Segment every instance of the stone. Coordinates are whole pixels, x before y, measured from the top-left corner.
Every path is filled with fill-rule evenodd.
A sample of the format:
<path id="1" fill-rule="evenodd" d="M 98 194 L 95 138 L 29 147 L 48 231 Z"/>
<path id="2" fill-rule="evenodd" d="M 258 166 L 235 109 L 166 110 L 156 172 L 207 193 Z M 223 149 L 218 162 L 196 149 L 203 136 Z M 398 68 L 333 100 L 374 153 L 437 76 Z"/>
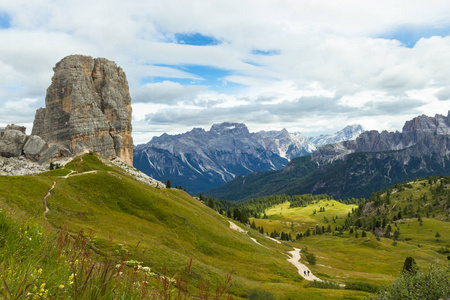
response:
<path id="1" fill-rule="evenodd" d="M 72 55 L 66 57 L 56 64 L 51 84 L 48 89 L 45 101 L 46 107 L 37 110 L 32 130 L 32 134 L 40 137 L 52 146 L 46 150 L 41 159 L 52 159 L 52 155 L 56 157 L 81 153 L 87 150 L 95 152 L 108 159 L 118 157 L 132 166 L 133 158 L 133 141 L 131 135 L 131 99 L 125 73 L 115 63 L 104 58 L 95 58 L 79 55 Z"/>
<path id="2" fill-rule="evenodd" d="M 4 129 L 0 130 L 0 156 L 7 157 L 17 157 L 22 155 L 23 147 L 26 140 L 25 127 L 20 126 L 14 125 L 9 125 Z"/>
<path id="3" fill-rule="evenodd" d="M 32 160 L 37 161 L 39 158 L 40 153 L 46 149 L 48 147 L 46 142 L 40 137 L 38 136 L 32 135 L 28 137 L 26 142 L 23 148 L 23 154 L 28 158 Z"/>
<path id="4" fill-rule="evenodd" d="M 0 175 L 20 176 L 37 174 L 48 170 L 48 166 L 41 165 L 37 163 L 24 158 L 23 156 L 15 157 L 10 157 L 8 158 L 0 156 Z"/>

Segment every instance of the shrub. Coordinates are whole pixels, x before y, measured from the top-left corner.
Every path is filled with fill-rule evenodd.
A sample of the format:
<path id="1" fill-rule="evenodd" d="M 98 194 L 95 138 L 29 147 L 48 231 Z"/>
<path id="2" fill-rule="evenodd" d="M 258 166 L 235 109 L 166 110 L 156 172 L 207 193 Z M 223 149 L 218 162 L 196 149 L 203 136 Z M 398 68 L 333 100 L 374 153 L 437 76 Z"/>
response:
<path id="1" fill-rule="evenodd" d="M 379 287 L 373 284 L 365 282 L 355 281 L 351 281 L 353 282 L 346 282 L 345 285 L 345 289 L 354 290 L 364 291 L 372 293 L 376 293 L 379 289 Z"/>
<path id="2" fill-rule="evenodd" d="M 325 289 L 341 289 L 341 286 L 338 284 L 331 281 L 321 281 L 313 280 L 315 281 L 311 281 L 306 284 L 305 283 L 305 287 L 309 287 Z"/>
<path id="3" fill-rule="evenodd" d="M 305 256 L 305 257 L 309 264 L 314 265 L 316 264 L 316 256 L 312 253 L 307 253 Z"/>
<path id="4" fill-rule="evenodd" d="M 248 299 L 259 300 L 274 300 L 276 299 L 272 293 L 258 289 L 252 289 L 248 294 Z"/>
<path id="5" fill-rule="evenodd" d="M 450 270 L 446 264 L 431 264 L 428 270 L 425 272 L 420 271 L 415 274 L 409 272 L 405 272 L 400 275 L 391 286 L 386 287 L 380 290 L 375 297 L 371 299 L 383 300 L 424 299 L 450 299 Z"/>

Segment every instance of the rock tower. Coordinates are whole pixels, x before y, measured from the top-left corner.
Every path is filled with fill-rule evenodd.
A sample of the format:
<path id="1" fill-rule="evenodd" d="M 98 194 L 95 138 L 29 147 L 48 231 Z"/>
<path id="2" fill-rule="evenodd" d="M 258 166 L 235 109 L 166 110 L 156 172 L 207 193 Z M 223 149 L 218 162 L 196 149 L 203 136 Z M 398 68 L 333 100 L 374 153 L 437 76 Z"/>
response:
<path id="1" fill-rule="evenodd" d="M 48 143 L 47 157 L 57 157 L 74 155 L 87 150 L 97 153 L 108 159 L 117 156 L 129 164 L 133 164 L 133 147 L 131 117 L 131 100 L 126 76 L 122 69 L 113 62 L 103 58 L 95 58 L 79 55 L 72 55 L 64 58 L 56 64 L 51 84 L 47 90 L 45 102 L 46 108 L 41 108 L 37 110 L 31 135 L 37 135 Z"/>

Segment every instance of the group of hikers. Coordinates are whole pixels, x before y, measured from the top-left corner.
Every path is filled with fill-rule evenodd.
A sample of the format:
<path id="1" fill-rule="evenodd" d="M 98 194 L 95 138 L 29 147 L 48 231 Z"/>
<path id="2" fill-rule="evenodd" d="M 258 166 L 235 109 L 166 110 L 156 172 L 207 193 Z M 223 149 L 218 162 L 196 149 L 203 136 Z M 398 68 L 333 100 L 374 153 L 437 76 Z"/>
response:
<path id="1" fill-rule="evenodd" d="M 310 274 L 310 270 L 306 270 L 308 271 L 304 270 L 304 276 L 309 276 Z"/>

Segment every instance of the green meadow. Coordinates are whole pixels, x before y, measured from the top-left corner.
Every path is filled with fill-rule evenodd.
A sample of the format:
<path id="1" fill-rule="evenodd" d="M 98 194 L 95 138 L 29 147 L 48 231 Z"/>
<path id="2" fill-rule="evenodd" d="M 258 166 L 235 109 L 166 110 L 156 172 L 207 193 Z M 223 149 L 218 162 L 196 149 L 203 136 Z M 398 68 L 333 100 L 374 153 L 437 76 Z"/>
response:
<path id="1" fill-rule="evenodd" d="M 447 257 L 436 251 L 450 243 L 448 222 L 434 218 L 423 218 L 422 225 L 416 220 L 403 220 L 396 222 L 401 234 L 395 245 L 392 238 L 376 238 L 370 231 L 365 238 L 346 231 L 339 235 L 333 234 L 336 227 L 342 227 L 347 217 L 357 206 L 344 204 L 334 200 L 315 201 L 304 207 L 291 208 L 287 202 L 266 209 L 267 219 L 251 219 L 258 226 L 264 226 L 265 231 L 277 230 L 296 234 L 320 226 L 332 228 L 332 232 L 304 237 L 295 241 L 276 243 L 257 231 L 237 222 L 249 234 L 244 234 L 230 229 L 228 219 L 180 189 L 156 189 L 136 180 L 122 170 L 92 154 L 87 154 L 77 158 L 62 169 L 57 169 L 34 176 L 18 177 L 0 176 L 0 228 L 1 232 L 0 251 L 0 295 L 7 299 L 123 299 L 123 294 L 128 299 L 188 299 L 195 298 L 226 299 L 229 294 L 234 299 L 245 299 L 254 295 L 265 295 L 277 299 L 363 299 L 371 293 L 354 289 L 332 289 L 309 285 L 298 273 L 297 269 L 287 261 L 287 252 L 296 247 L 317 255 L 317 264 L 308 266 L 318 278 L 341 284 L 352 282 L 367 283 L 377 287 L 392 282 L 399 274 L 406 256 L 414 256 L 419 268 L 425 269 L 433 261 L 445 261 Z M 436 230 L 440 232 L 440 238 L 435 238 Z M 301 261 L 307 265 L 303 254 Z M 249 238 L 254 237 L 260 245 Z"/>

